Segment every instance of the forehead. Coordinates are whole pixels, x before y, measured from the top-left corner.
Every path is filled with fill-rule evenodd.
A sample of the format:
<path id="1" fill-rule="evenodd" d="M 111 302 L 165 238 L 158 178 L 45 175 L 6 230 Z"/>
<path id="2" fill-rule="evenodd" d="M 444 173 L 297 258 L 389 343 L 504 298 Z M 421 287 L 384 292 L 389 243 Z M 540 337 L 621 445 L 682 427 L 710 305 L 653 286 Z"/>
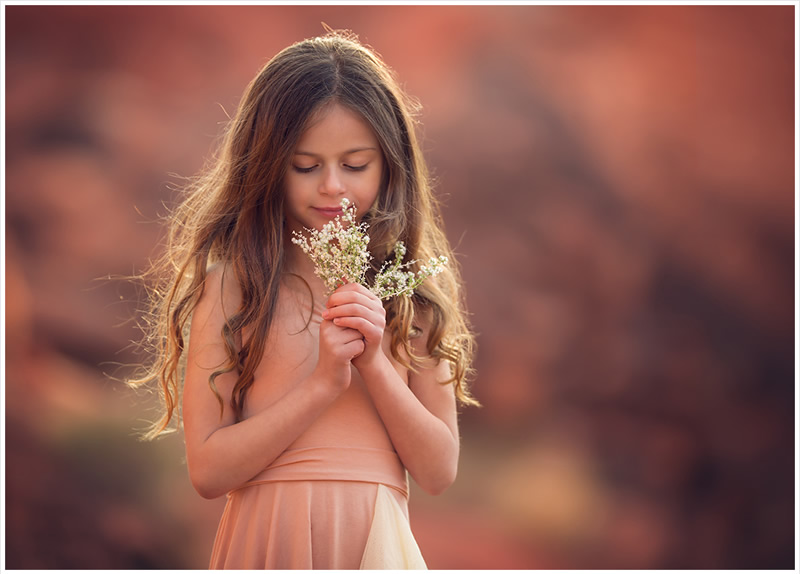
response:
<path id="1" fill-rule="evenodd" d="M 324 107 L 314 114 L 308 126 L 302 134 L 297 146 L 296 153 L 302 152 L 317 153 L 334 153 L 363 148 L 378 148 L 379 142 L 372 128 L 360 114 L 339 104 L 333 104 Z"/>

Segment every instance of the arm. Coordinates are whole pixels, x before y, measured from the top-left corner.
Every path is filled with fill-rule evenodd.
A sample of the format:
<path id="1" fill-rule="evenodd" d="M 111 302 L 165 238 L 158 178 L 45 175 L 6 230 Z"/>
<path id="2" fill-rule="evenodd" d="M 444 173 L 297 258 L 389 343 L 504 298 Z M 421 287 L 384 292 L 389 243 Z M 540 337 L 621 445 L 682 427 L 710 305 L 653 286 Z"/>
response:
<path id="1" fill-rule="evenodd" d="M 228 360 L 221 337 L 221 330 L 225 320 L 224 308 L 229 313 L 238 308 L 241 295 L 230 279 L 226 280 L 224 293 L 221 279 L 222 269 L 218 268 L 209 273 L 203 291 L 192 318 L 183 397 L 183 409 L 188 469 L 193 486 L 204 498 L 215 498 L 244 483 L 265 468 L 308 428 L 324 409 L 350 385 L 350 359 L 364 350 L 360 333 L 335 326 L 329 321 L 324 321 L 320 328 L 320 356 L 318 364 L 311 376 L 294 386 L 279 400 L 264 410 L 237 423 L 229 403 L 238 375 L 236 371 L 217 376 L 215 383 L 225 405 L 220 418 L 220 404 L 208 385 L 209 375 Z M 265 384 L 257 378 L 254 384 Z"/>
<path id="2" fill-rule="evenodd" d="M 361 374 L 398 454 L 414 480 L 429 494 L 439 494 L 452 484 L 457 472 L 459 444 L 454 386 L 438 384 L 450 378 L 449 365 L 444 361 L 427 360 L 416 373 L 410 371 L 408 386 L 396 371 L 381 347 L 385 325 L 385 314 L 380 300 L 366 289 L 358 285 L 351 284 L 340 288 L 329 298 L 327 312 L 322 314 L 336 324 L 356 329 L 365 337 L 365 351 L 352 362 Z M 424 356 L 427 330 L 423 329 L 423 336 L 415 340 L 415 352 Z"/>

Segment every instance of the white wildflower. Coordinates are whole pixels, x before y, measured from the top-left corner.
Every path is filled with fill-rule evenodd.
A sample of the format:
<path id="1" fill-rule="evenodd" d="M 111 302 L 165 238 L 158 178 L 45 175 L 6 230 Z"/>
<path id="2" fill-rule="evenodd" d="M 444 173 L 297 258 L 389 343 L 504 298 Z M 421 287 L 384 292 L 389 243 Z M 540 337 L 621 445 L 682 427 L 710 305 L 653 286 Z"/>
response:
<path id="1" fill-rule="evenodd" d="M 407 251 L 403 242 L 398 242 L 394 248 L 394 260 L 390 263 L 386 261 L 376 276 L 372 287 L 365 284 L 365 276 L 372 258 L 367 246 L 370 239 L 366 232 L 368 224 L 355 222 L 356 208 L 345 197 L 341 202 L 343 213 L 324 225 L 321 230 L 304 228 L 309 237 L 297 232 L 293 232 L 292 242 L 298 245 L 312 260 L 315 266 L 314 272 L 324 283 L 329 293 L 345 283 L 352 282 L 362 284 L 371 290 L 379 299 L 387 299 L 399 295 L 411 296 L 414 290 L 429 277 L 441 273 L 448 262 L 448 258 L 443 256 L 431 258 L 427 264 L 422 264 L 416 273 L 408 270 L 417 260 L 406 263 L 401 262 Z"/>

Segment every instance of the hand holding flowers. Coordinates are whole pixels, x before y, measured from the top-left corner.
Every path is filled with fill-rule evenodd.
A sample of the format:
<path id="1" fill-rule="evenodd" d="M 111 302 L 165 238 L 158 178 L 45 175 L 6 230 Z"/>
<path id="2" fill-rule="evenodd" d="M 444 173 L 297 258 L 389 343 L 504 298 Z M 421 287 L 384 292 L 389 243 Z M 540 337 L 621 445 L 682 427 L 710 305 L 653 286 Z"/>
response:
<path id="1" fill-rule="evenodd" d="M 356 331 L 361 335 L 364 345 L 363 351 L 350 359 L 354 365 L 359 368 L 381 357 L 381 346 L 386 325 L 386 313 L 381 302 L 374 293 L 362 285 L 355 283 L 348 283 L 337 288 L 329 297 L 322 315 L 324 322 L 331 321 L 335 326 Z"/>
<path id="2" fill-rule="evenodd" d="M 448 261 L 446 257 L 431 258 L 427 264 L 423 264 L 416 273 L 408 269 L 418 261 L 402 263 L 407 247 L 400 241 L 394 246 L 394 261 L 386 261 L 377 274 L 371 287 L 366 285 L 366 274 L 372 257 L 368 249 L 369 237 L 367 233 L 368 224 L 356 222 L 356 207 L 345 198 L 341 202 L 343 213 L 324 225 L 320 230 L 305 229 L 309 237 L 297 232 L 293 232 L 292 242 L 298 245 L 313 260 L 315 274 L 323 281 L 330 295 L 322 315 L 324 320 L 320 330 L 330 329 L 330 322 L 341 330 L 341 337 L 349 338 L 348 348 L 356 348 L 356 341 L 350 341 L 348 333 L 360 333 L 364 350 L 350 356 L 350 360 L 357 369 L 369 365 L 382 356 L 380 351 L 386 324 L 385 312 L 381 300 L 400 295 L 411 296 L 414 290 L 428 278 L 441 272 Z"/>
<path id="3" fill-rule="evenodd" d="M 330 294 L 345 283 L 357 283 L 367 288 L 380 299 L 387 299 L 399 295 L 411 296 L 413 292 L 424 280 L 441 272 L 448 261 L 447 257 L 432 258 L 416 272 L 407 269 L 418 261 L 401 263 L 407 249 L 401 241 L 395 245 L 393 262 L 386 261 L 374 279 L 374 284 L 370 287 L 365 284 L 366 272 L 372 257 L 368 249 L 369 237 L 366 232 L 369 226 L 365 223 L 357 223 L 355 219 L 356 209 L 346 197 L 340 202 L 344 213 L 323 226 L 321 230 L 305 229 L 309 234 L 309 238 L 298 232 L 293 232 L 292 242 L 298 245 L 312 260 L 315 266 L 314 272 L 324 283 Z"/>

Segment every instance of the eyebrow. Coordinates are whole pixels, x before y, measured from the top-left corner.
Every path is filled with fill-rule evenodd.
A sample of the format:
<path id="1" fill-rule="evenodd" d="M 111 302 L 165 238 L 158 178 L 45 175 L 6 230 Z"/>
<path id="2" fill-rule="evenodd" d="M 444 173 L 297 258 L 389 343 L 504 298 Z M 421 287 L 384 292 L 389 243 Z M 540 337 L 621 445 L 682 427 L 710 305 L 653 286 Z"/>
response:
<path id="1" fill-rule="evenodd" d="M 374 147 L 359 147 L 344 152 L 342 155 L 347 155 L 359 152 L 366 151 L 379 151 Z M 314 157 L 318 157 L 319 155 L 312 152 L 299 150 L 294 152 L 294 155 L 300 155 Z"/>

